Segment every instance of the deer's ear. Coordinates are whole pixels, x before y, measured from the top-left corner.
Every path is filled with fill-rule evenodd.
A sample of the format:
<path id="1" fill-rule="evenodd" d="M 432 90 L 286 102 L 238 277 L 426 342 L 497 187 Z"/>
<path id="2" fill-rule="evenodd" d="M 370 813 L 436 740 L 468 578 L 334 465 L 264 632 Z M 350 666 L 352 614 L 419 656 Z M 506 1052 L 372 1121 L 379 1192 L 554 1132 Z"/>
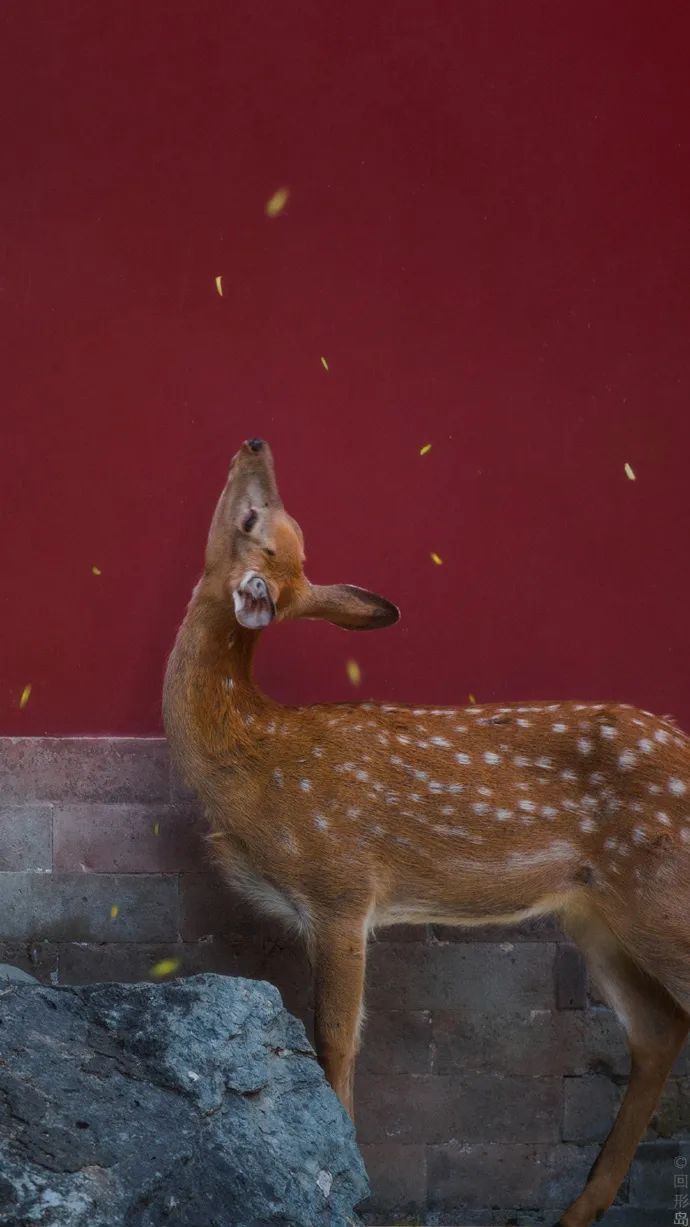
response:
<path id="1" fill-rule="evenodd" d="M 302 595 L 297 608 L 292 611 L 292 616 L 323 619 L 343 628 L 353 630 L 373 630 L 391 625 L 399 620 L 400 613 L 397 607 L 387 600 L 369 591 L 350 585 L 310 585 Z"/>

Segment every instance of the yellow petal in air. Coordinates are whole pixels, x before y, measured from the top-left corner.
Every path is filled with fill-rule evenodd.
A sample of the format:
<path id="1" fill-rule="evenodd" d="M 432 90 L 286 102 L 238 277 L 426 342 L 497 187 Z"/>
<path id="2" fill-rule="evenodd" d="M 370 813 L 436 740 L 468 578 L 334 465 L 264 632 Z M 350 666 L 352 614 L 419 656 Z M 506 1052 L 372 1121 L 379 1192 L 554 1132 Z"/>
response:
<path id="1" fill-rule="evenodd" d="M 320 359 L 322 365 L 325 371 L 329 371 L 329 365 L 326 358 L 323 356 L 321 356 Z"/>
<path id="2" fill-rule="evenodd" d="M 218 295 L 222 297 L 223 296 L 222 279 L 222 275 L 215 276 L 215 285 Z"/>
<path id="3" fill-rule="evenodd" d="M 20 709 L 24 709 L 28 702 L 31 694 L 32 688 L 31 684 L 27 684 L 24 688 L 21 694 L 19 701 L 19 705 Z"/>
<path id="4" fill-rule="evenodd" d="M 94 576 L 101 576 L 102 572 L 101 571 L 97 566 L 93 565 L 91 569 Z"/>
<path id="5" fill-rule="evenodd" d="M 420 456 L 426 455 L 431 449 L 432 445 L 431 443 L 427 443 L 420 448 Z"/>
<path id="6" fill-rule="evenodd" d="M 354 660 L 348 660 L 346 666 L 347 675 L 350 681 L 353 686 L 358 686 L 361 681 L 361 670 L 359 664 Z"/>
<path id="7" fill-rule="evenodd" d="M 110 911 L 110 916 L 112 920 L 116 919 L 119 913 L 119 907 L 116 905 L 112 905 Z"/>
<path id="8" fill-rule="evenodd" d="M 157 822 L 153 824 L 153 831 L 154 835 L 158 836 L 160 833 L 160 824 L 161 823 Z"/>
<path id="9" fill-rule="evenodd" d="M 289 197 L 289 189 L 284 187 L 279 189 L 270 197 L 265 206 L 265 213 L 270 218 L 274 218 L 280 215 L 284 209 Z"/>
<path id="10" fill-rule="evenodd" d="M 636 475 L 630 464 L 627 461 L 624 466 L 624 470 L 629 480 L 634 481 L 636 480 Z"/>
<path id="11" fill-rule="evenodd" d="M 433 552 L 430 555 L 433 562 L 437 565 L 442 565 L 443 561 L 437 553 Z"/>
<path id="12" fill-rule="evenodd" d="M 470 704 L 475 705 L 477 701 L 475 695 L 470 692 L 468 695 L 468 699 Z"/>
<path id="13" fill-rule="evenodd" d="M 161 979 L 173 974 L 176 972 L 180 965 L 180 960 L 173 958 L 168 958 L 160 961 L 152 966 L 149 973 L 152 978 L 157 979 Z"/>

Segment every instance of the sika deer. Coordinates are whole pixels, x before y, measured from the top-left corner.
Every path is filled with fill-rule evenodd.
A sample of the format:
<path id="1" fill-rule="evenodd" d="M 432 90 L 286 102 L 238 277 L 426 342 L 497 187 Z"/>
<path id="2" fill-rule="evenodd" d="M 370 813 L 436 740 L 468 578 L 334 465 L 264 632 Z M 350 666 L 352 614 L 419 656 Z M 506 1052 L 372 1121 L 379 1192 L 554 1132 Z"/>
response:
<path id="1" fill-rule="evenodd" d="M 346 1108 L 352 1111 L 352 1081 L 361 1017 L 367 935 L 373 926 L 402 922 L 467 924 L 514 921 L 553 912 L 576 940 L 627 1034 L 633 1065 L 625 1099 L 583 1191 L 561 1218 L 562 1227 L 585 1227 L 611 1205 L 690 1025 L 690 741 L 668 721 L 620 704 L 552 702 L 450 709 L 362 703 L 288 708 L 262 695 L 252 682 L 252 659 L 259 632 L 271 622 L 293 617 L 324 618 L 347 629 L 374 629 L 397 621 L 397 608 L 378 596 L 351 586 L 313 587 L 303 575 L 303 534 L 280 502 L 269 447 L 251 439 L 237 453 L 212 521 L 204 567 L 169 661 L 164 694 L 165 725 L 173 754 L 211 817 L 213 855 L 226 879 L 262 911 L 281 917 L 302 934 L 315 969 L 317 1051 L 326 1073 Z"/>

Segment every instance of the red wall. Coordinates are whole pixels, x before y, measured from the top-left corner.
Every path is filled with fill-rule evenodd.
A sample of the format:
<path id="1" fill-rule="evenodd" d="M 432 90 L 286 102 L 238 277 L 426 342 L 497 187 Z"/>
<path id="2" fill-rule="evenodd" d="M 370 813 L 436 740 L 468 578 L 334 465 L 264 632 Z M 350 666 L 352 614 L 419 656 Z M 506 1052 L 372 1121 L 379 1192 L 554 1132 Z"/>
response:
<path id="1" fill-rule="evenodd" d="M 273 444 L 286 503 L 305 528 L 311 578 L 369 584 L 402 605 L 402 625 L 367 637 L 309 624 L 272 629 L 263 638 L 259 673 L 265 687 L 284 700 L 351 697 L 344 662 L 353 655 L 364 670 L 360 694 L 433 702 L 541 697 L 615 697 L 676 715 L 690 727 L 688 425 L 689 12 L 683 1 L 394 0 L 327 3 L 25 0 L 2 13 L 3 179 L 0 225 L 4 411 L 0 727 L 6 733 L 149 732 L 159 729 L 159 697 L 165 657 L 200 565 L 207 525 L 231 455 L 244 436 L 263 435 Z M 283 184 L 292 192 L 283 216 L 267 219 L 264 202 Z M 33 690 L 24 711 L 17 702 L 27 682 Z"/>

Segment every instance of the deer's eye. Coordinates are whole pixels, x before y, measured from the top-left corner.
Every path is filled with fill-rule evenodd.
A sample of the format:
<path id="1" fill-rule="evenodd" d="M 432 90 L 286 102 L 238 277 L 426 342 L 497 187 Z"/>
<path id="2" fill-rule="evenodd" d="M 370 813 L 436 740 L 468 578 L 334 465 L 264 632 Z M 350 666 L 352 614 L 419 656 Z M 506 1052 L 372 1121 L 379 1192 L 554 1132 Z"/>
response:
<path id="1" fill-rule="evenodd" d="M 258 517 L 256 510 L 252 509 L 245 518 L 242 524 L 243 531 L 247 533 L 251 532 L 257 521 Z"/>

